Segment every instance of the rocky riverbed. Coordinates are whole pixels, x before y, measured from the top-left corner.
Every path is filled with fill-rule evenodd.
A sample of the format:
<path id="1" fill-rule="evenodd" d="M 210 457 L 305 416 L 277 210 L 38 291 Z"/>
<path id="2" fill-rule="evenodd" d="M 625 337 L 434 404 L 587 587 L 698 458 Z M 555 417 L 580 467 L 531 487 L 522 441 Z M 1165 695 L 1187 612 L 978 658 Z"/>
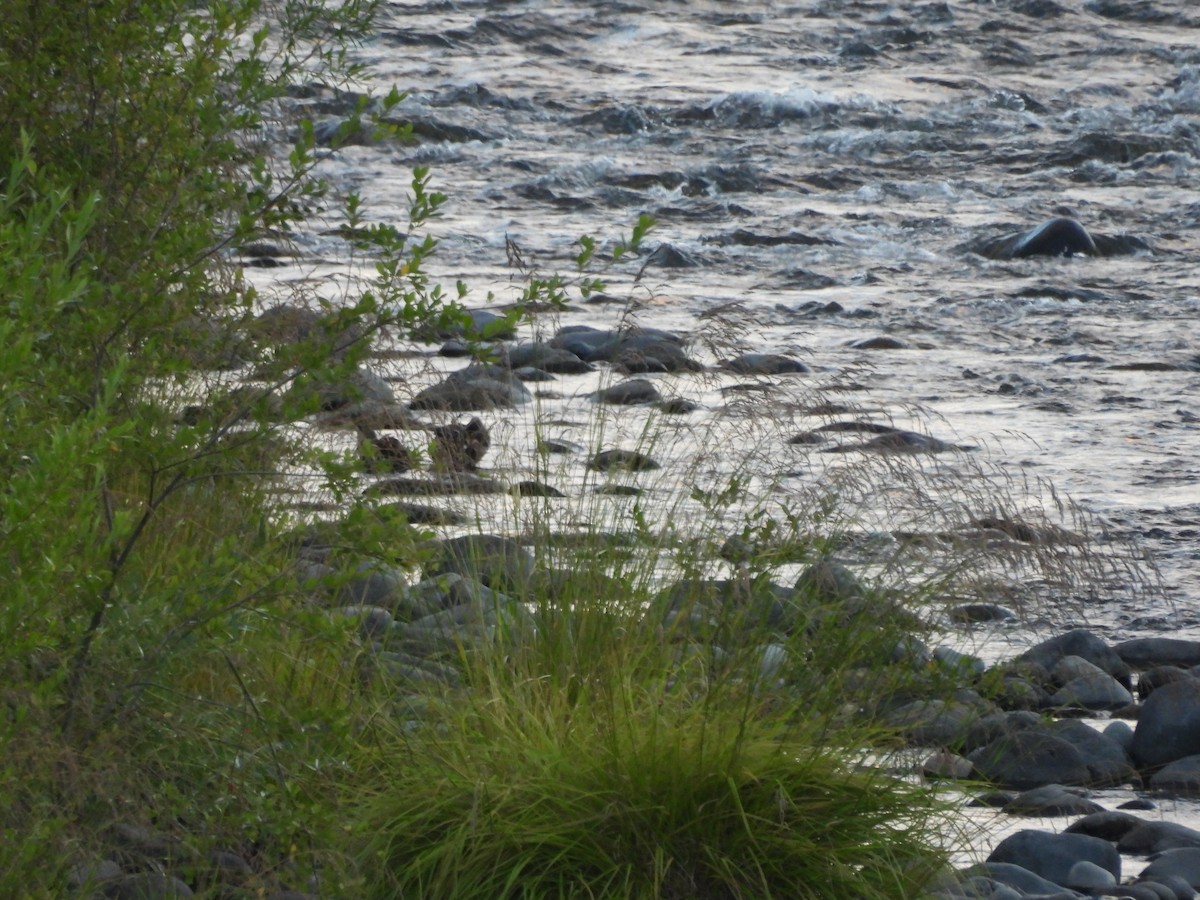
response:
<path id="1" fill-rule="evenodd" d="M 1114 887 L 1163 851 L 1147 868 L 1163 896 L 1190 896 L 1173 875 L 1200 886 L 1191 856 L 1200 819 L 1184 797 L 1194 794 L 1192 643 L 1200 638 L 1196 536 L 1200 527 L 1200 367 L 1195 348 L 1200 299 L 1195 267 L 1200 209 L 1194 195 L 1200 101 L 1200 16 L 1183 0 L 1003 1 L 965 4 L 402 3 L 362 52 L 381 83 L 410 91 L 393 117 L 414 127 L 412 146 L 363 139 L 329 156 L 333 181 L 360 192 L 380 221 L 402 221 L 412 165 L 429 165 L 451 200 L 432 228 L 442 244 L 429 269 L 448 284 L 464 280 L 475 327 L 497 350 L 491 367 L 462 358 L 469 332 L 383 345 L 360 386 L 378 402 L 372 429 L 427 450 L 432 429 L 479 416 L 491 435 L 479 472 L 374 474 L 362 486 L 453 537 L 483 531 L 518 538 L 535 512 L 568 533 L 614 527 L 635 509 L 655 527 L 711 535 L 757 515 L 838 538 L 829 558 L 875 589 L 906 590 L 950 559 L 969 559 L 969 573 L 937 615 L 931 659 L 962 652 L 980 661 L 963 682 L 1009 670 L 1018 700 L 978 702 L 968 694 L 944 707 L 907 709 L 914 743 L 940 749 L 937 776 L 979 774 L 1020 795 L 1004 801 L 1003 830 L 976 855 L 1032 870 L 1052 885 L 994 866 L 969 887 L 946 887 L 941 896 L 1151 896 L 1155 888 Z M 328 231 L 243 255 L 248 274 L 273 304 L 345 295 L 346 255 L 334 221 Z M 597 234 L 607 289 L 497 335 L 493 324 L 534 272 L 571 271 L 579 234 Z M 403 634 L 436 610 L 392 600 L 361 611 L 365 627 Z M 642 212 L 658 221 L 641 255 L 609 263 L 604 254 Z M 352 110 L 354 97 L 320 93 L 297 101 L 331 126 Z M 305 426 L 332 447 L 354 448 L 360 434 L 338 415 Z M 995 622 L 962 624 L 950 612 L 989 605 L 1013 612 Z M 1009 836 L 1019 810 L 1045 834 Z M 401 656 L 386 665 L 413 677 L 421 662 Z M 811 528 L 836 496 L 840 519 Z M 784 563 L 782 575 L 798 581 L 808 562 Z M 1133 799 L 1156 806 L 1122 813 L 1112 807 Z M 456 587 L 469 604 L 481 588 Z"/>

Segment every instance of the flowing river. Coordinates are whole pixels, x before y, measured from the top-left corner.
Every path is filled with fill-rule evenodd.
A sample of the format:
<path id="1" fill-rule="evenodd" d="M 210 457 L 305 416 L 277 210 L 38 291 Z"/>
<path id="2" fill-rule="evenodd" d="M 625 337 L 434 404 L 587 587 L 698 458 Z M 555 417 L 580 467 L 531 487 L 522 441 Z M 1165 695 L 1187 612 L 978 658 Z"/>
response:
<path id="1" fill-rule="evenodd" d="M 971 506 L 974 516 L 1066 510 L 1063 526 L 1087 519 L 1099 550 L 1109 546 L 1122 559 L 1085 587 L 1054 583 L 1059 599 L 984 642 L 984 655 L 999 656 L 1081 621 L 1111 641 L 1149 635 L 1200 637 L 1200 11 L 1190 0 L 972 0 L 904 3 L 845 0 L 817 2 L 398 1 L 386 5 L 377 34 L 359 51 L 378 94 L 394 85 L 408 94 L 392 117 L 414 124 L 414 143 L 361 141 L 332 153 L 325 170 L 334 183 L 362 194 L 369 219 L 404 225 L 413 165 L 427 166 L 449 202 L 428 229 L 441 243 L 426 270 L 448 288 L 464 281 L 468 308 L 498 308 L 518 297 L 527 270 L 573 275 L 579 236 L 596 235 L 608 302 L 582 302 L 521 328 L 521 338 L 550 337 L 560 326 L 630 323 L 683 334 L 691 356 L 709 366 L 745 350 L 788 355 L 811 372 L 749 379 L 718 371 L 648 376 L 665 394 L 697 403 L 694 413 L 651 418 L 641 409 L 619 408 L 597 426 L 591 392 L 620 378 L 597 372 L 532 386 L 541 398 L 526 411 L 482 414 L 494 431 L 488 468 L 506 479 L 541 473 L 536 440 L 547 435 L 588 447 L 646 444 L 665 467 L 649 484 L 650 496 L 714 489 L 743 472 L 762 488 L 751 505 L 812 515 L 814 497 L 862 488 L 861 452 L 829 453 L 856 435 L 830 434 L 831 444 L 787 443 L 831 419 L 884 421 L 972 449 L 912 457 L 920 480 L 883 460 L 850 514 L 860 535 L 921 531 L 926 501 Z M 252 277 L 281 296 L 300 285 L 335 291 L 342 282 L 337 237 L 300 235 L 304 255 L 293 266 L 255 271 Z M 1097 255 L 1011 258 L 996 248 L 1057 215 L 1075 217 L 1096 239 Z M 388 362 L 400 400 L 464 362 L 435 355 L 436 344 L 421 358 Z M 657 222 L 639 255 L 605 264 L 605 256 L 644 212 Z M 580 458 L 556 464 L 556 485 L 578 496 L 593 484 Z M 629 508 L 629 498 L 590 499 L 587 514 L 611 522 Z M 708 514 L 686 500 L 661 503 L 675 517 Z"/>

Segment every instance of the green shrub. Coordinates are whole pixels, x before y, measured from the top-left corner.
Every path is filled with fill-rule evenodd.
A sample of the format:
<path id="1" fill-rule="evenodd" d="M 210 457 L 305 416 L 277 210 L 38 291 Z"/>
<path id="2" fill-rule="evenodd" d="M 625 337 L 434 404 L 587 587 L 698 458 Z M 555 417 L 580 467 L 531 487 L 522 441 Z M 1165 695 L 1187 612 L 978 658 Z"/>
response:
<path id="1" fill-rule="evenodd" d="M 698 645 L 689 648 L 646 623 L 642 597 L 613 579 L 602 596 L 585 575 L 534 614 L 535 628 L 472 650 L 465 659 L 469 688 L 439 703 L 422 725 L 381 716 L 373 730 L 373 766 L 364 769 L 361 851 L 368 897 L 642 897 L 646 898 L 893 897 L 910 895 L 942 863 L 937 836 L 941 806 L 926 790 L 859 763 L 873 737 L 859 726 L 829 715 L 839 705 L 817 688 L 788 697 L 759 674 L 760 656 L 753 646 L 717 658 Z"/>

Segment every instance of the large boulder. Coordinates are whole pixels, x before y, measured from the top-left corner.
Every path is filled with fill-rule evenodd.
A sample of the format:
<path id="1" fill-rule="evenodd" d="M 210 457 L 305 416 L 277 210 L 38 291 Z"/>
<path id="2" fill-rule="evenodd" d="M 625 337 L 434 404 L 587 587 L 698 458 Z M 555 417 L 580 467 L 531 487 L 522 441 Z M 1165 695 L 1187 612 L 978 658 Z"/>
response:
<path id="1" fill-rule="evenodd" d="M 1051 783 L 1070 785 L 1086 784 L 1092 781 L 1092 775 L 1084 756 L 1074 744 L 1042 730 L 1032 729 L 1005 734 L 968 755 L 981 777 L 1003 787 L 1025 790 Z"/>
<path id="2" fill-rule="evenodd" d="M 1132 683 L 1130 666 L 1101 638 L 1086 629 L 1077 629 L 1041 642 L 1017 657 L 1017 663 L 1032 662 L 1051 672 L 1065 657 L 1074 656 L 1081 657 L 1116 678 L 1124 687 L 1129 688 Z"/>
<path id="3" fill-rule="evenodd" d="M 1156 689 L 1143 705 L 1135 731 L 1131 752 L 1134 760 L 1139 766 L 1155 768 L 1191 755 L 1200 754 L 1200 680 L 1187 679 L 1170 683 Z"/>
<path id="4" fill-rule="evenodd" d="M 424 577 L 431 578 L 449 574 L 457 574 L 477 581 L 494 590 L 522 593 L 529 585 L 534 573 L 535 565 L 532 555 L 518 542 L 508 538 L 489 534 L 469 534 L 440 542 L 432 560 L 425 566 Z"/>
<path id="5" fill-rule="evenodd" d="M 1121 861 L 1119 853 L 1110 842 L 1083 834 L 1064 833 L 1058 834 L 1039 830 L 1025 829 L 1012 834 L 999 843 L 988 857 L 988 863 L 1009 863 L 1017 865 L 1058 885 L 1067 885 L 1071 869 L 1081 861 L 1090 862 L 1111 873 L 1118 882 L 1121 876 Z"/>

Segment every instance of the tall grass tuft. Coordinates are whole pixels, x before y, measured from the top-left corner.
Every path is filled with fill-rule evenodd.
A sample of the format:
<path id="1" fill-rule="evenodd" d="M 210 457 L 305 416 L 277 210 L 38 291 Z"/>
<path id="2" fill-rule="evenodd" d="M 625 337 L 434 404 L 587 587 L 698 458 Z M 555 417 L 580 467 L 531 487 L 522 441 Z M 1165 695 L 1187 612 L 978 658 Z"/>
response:
<path id="1" fill-rule="evenodd" d="M 835 720 L 827 712 L 834 704 L 817 689 L 788 696 L 772 690 L 757 651 L 705 652 L 647 618 L 636 582 L 613 579 L 602 594 L 588 575 L 536 605 L 531 625 L 464 654 L 467 688 L 440 702 L 422 724 L 380 716 L 372 732 L 371 794 L 363 803 L 361 857 L 371 897 L 659 897 L 663 898 L 836 897 L 890 898 L 912 894 L 944 861 L 935 834 L 940 806 L 926 789 L 861 764 L 874 737 L 849 719 Z"/>

